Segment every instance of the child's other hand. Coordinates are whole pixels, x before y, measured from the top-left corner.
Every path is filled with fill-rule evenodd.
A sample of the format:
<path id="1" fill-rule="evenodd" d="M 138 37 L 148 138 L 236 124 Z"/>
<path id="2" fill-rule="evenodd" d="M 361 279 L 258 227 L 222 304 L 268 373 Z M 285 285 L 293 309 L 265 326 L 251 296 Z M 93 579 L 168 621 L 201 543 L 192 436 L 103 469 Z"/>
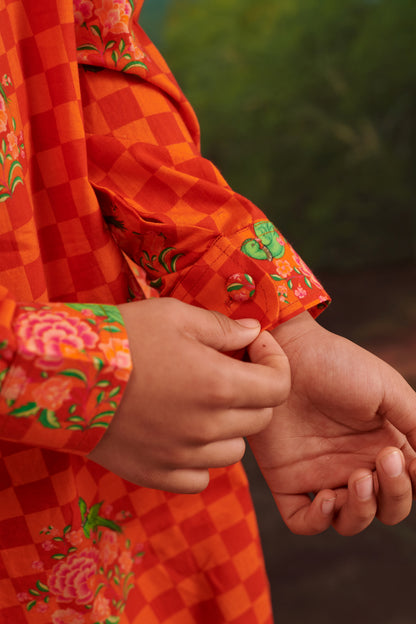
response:
<path id="1" fill-rule="evenodd" d="M 260 333 L 260 325 L 254 320 L 247 327 L 220 314 L 191 306 L 173 299 L 163 298 L 123 305 L 119 308 L 125 320 L 133 361 L 133 371 L 120 406 L 107 432 L 88 457 L 131 482 L 148 487 L 186 493 L 199 492 L 209 483 L 208 469 L 232 464 L 241 459 L 245 450 L 244 437 L 258 432 L 269 424 L 274 407 L 286 399 L 290 385 L 290 374 L 287 358 L 269 333 Z M 250 345 L 251 362 L 243 362 L 224 354 Z"/>

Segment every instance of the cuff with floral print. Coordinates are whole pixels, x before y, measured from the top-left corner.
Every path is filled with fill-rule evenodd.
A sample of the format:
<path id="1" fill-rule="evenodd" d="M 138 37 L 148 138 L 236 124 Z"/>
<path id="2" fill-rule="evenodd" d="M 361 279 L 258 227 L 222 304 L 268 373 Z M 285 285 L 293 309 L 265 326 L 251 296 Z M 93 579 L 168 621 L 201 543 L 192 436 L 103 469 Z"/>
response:
<path id="1" fill-rule="evenodd" d="M 236 232 L 231 238 L 218 237 L 202 257 L 191 266 L 181 270 L 165 274 L 158 284 L 161 294 L 174 296 L 190 304 L 217 310 L 233 318 L 252 317 L 259 319 L 264 329 L 269 329 L 306 310 L 315 318 L 329 304 L 330 298 L 320 283 L 292 247 L 268 220 L 261 220 Z"/>
<path id="2" fill-rule="evenodd" d="M 131 370 L 131 361 L 127 337 L 120 313 L 115 306 L 59 303 L 15 305 L 14 310 L 10 299 L 4 298 L 0 307 L 0 437 L 10 441 L 85 454 L 92 450 L 108 427 L 119 404 Z"/>

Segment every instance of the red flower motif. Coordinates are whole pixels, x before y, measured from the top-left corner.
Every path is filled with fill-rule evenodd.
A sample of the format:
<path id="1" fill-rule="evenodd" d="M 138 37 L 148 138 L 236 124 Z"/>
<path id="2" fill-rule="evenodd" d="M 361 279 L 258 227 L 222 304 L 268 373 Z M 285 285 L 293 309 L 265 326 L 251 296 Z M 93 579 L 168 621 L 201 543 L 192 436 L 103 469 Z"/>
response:
<path id="1" fill-rule="evenodd" d="M 33 392 L 33 397 L 35 401 L 40 407 L 54 411 L 58 410 L 65 401 L 70 398 L 72 383 L 69 379 L 58 377 L 51 377 L 51 378 L 38 385 Z"/>
<path id="2" fill-rule="evenodd" d="M 97 571 L 99 557 L 98 552 L 92 549 L 88 549 L 78 553 L 74 553 L 58 563 L 54 567 L 48 583 L 50 592 L 54 594 L 60 602 L 74 602 L 79 605 L 91 604 L 94 598 L 93 581 L 96 575 Z"/>
<path id="3" fill-rule="evenodd" d="M 60 365 L 66 353 L 83 350 L 95 347 L 98 337 L 91 327 L 88 322 L 60 311 L 39 310 L 23 312 L 18 315 L 14 324 L 20 351 L 24 357 L 31 358 L 37 356 L 36 364 L 44 368 L 54 368 Z"/>
<path id="4" fill-rule="evenodd" d="M 109 32 L 116 34 L 126 33 L 130 32 L 128 26 L 131 13 L 131 7 L 128 0 L 102 0 L 102 4 L 100 9 L 96 9 L 95 13 L 99 19 L 103 27 L 103 37 Z"/>

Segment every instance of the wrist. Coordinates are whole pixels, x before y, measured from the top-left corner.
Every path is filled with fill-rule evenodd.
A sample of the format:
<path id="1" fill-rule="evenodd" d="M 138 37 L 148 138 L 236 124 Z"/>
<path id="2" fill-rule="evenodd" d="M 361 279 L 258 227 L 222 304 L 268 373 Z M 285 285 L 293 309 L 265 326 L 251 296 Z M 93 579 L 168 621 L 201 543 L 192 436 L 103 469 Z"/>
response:
<path id="1" fill-rule="evenodd" d="M 299 341 L 301 341 L 309 333 L 318 329 L 322 329 L 320 326 L 307 311 L 305 311 L 279 325 L 270 332 L 286 353 L 298 348 Z"/>

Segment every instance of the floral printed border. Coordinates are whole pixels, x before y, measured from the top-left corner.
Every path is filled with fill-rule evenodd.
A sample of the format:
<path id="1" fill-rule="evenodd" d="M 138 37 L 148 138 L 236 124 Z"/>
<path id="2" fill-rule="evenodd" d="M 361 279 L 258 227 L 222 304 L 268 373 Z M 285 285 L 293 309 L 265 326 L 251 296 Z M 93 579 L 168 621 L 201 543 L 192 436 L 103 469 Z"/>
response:
<path id="1" fill-rule="evenodd" d="M 23 167 L 21 160 L 25 158 L 25 148 L 23 138 L 23 131 L 17 132 L 17 126 L 15 118 L 10 114 L 10 98 L 7 94 L 9 90 L 13 85 L 9 75 L 4 74 L 0 83 L 0 203 L 5 201 L 11 197 L 19 184 L 24 184 L 22 175 Z"/>
<path id="2" fill-rule="evenodd" d="M 70 523 L 60 530 L 52 525 L 39 530 L 43 540 L 40 545 L 41 557 L 32 562 L 32 567 L 40 576 L 33 586 L 17 594 L 18 601 L 23 604 L 28 612 L 49 613 L 53 624 L 118 624 L 130 593 L 135 586 L 133 580 L 136 571 L 143 560 L 144 552 L 142 544 L 132 545 L 130 540 L 125 537 L 120 522 L 129 518 L 129 514 L 122 511 L 116 514 L 114 521 L 110 516 L 114 515 L 112 506 L 104 506 L 103 501 L 88 508 L 86 502 L 81 497 L 78 502 L 80 515 L 80 527 L 75 529 Z"/>

